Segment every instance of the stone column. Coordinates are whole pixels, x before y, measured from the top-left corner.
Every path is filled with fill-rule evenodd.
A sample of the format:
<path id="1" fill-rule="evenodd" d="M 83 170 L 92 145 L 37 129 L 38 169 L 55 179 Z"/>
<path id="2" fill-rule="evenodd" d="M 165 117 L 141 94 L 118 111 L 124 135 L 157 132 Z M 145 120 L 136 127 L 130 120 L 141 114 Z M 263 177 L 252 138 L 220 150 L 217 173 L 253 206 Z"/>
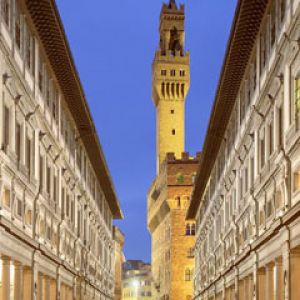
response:
<path id="1" fill-rule="evenodd" d="M 283 300 L 291 300 L 290 293 L 291 295 L 290 285 L 291 287 L 290 276 L 290 254 L 289 243 L 287 242 L 285 242 L 282 247 L 283 266 L 283 296 L 284 294 Z"/>
<path id="2" fill-rule="evenodd" d="M 23 268 L 22 264 L 16 261 L 14 263 L 14 299 L 17 300 L 22 300 L 23 298 Z"/>
<path id="3" fill-rule="evenodd" d="M 10 258 L 5 256 L 6 257 L 2 257 L 2 281 L 1 296 L 1 300 L 10 300 Z"/>
<path id="4" fill-rule="evenodd" d="M 30 267 L 26 266 L 23 271 L 23 292 L 24 300 L 31 300 L 32 298 L 32 270 Z"/>
<path id="5" fill-rule="evenodd" d="M 252 289 L 251 294 L 251 299 L 256 300 L 260 299 L 257 297 L 259 297 L 258 295 L 259 287 L 258 287 L 259 285 L 258 270 L 256 261 L 255 260 L 253 271 Z"/>
<path id="6" fill-rule="evenodd" d="M 291 295 L 290 299 L 292 300 L 296 300 L 300 299 L 300 286 L 299 288 L 300 280 L 300 247 L 291 250 L 290 257 L 290 289 Z"/>

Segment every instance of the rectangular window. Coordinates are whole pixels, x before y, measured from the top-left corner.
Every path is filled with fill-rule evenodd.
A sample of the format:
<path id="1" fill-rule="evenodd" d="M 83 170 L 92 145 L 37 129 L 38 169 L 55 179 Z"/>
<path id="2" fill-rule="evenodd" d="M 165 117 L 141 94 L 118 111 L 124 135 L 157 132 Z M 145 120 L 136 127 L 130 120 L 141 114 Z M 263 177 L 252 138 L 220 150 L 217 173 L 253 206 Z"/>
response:
<path id="1" fill-rule="evenodd" d="M 272 200 L 271 200 L 267 202 L 266 209 L 266 217 L 268 218 L 272 215 L 273 211 L 273 205 Z"/>
<path id="2" fill-rule="evenodd" d="M 61 210 L 62 216 L 64 216 L 65 210 L 65 190 L 62 186 L 61 195 Z"/>
<path id="3" fill-rule="evenodd" d="M 78 210 L 77 213 L 77 236 L 80 237 L 81 222 L 80 210 Z"/>
<path id="4" fill-rule="evenodd" d="M 245 179 L 244 177 L 245 183 L 245 192 L 247 192 L 249 187 L 248 171 L 248 169 L 246 166 L 244 173 L 244 175 Z"/>
<path id="5" fill-rule="evenodd" d="M 253 186 L 255 177 L 254 171 L 255 169 L 255 164 L 254 157 L 251 157 L 250 161 L 251 175 L 251 186 Z"/>
<path id="6" fill-rule="evenodd" d="M 75 210 L 74 205 L 74 201 L 71 201 L 71 222 L 73 225 L 74 219 L 74 214 Z"/>
<path id="7" fill-rule="evenodd" d="M 171 70 L 170 73 L 170 74 L 172 77 L 176 76 L 176 71 L 175 70 Z"/>
<path id="8" fill-rule="evenodd" d="M 2 8 L 2 15 L 5 23 L 9 28 L 10 26 L 10 16 L 11 12 L 10 7 L 11 9 L 10 4 L 10 0 L 2 0 L 2 5 L 1 10 Z"/>
<path id="9" fill-rule="evenodd" d="M 20 217 L 22 217 L 23 213 L 22 201 L 19 199 L 17 199 L 17 215 Z"/>
<path id="10" fill-rule="evenodd" d="M 31 148 L 32 150 L 31 144 L 31 140 L 27 135 L 26 140 L 26 161 L 25 161 L 27 169 L 28 169 L 29 173 L 30 176 L 31 172 Z"/>
<path id="11" fill-rule="evenodd" d="M 298 171 L 294 173 L 294 192 L 299 191 L 300 189 L 300 171 Z"/>
<path id="12" fill-rule="evenodd" d="M 39 172 L 40 170 L 39 174 L 40 188 L 40 190 L 43 190 L 44 186 L 44 160 L 43 156 L 40 156 L 39 163 Z"/>
<path id="13" fill-rule="evenodd" d="M 51 167 L 49 166 L 47 166 L 47 176 L 46 180 L 47 182 L 46 189 L 49 196 L 50 196 L 51 188 Z"/>
<path id="14" fill-rule="evenodd" d="M 9 145 L 10 127 L 10 112 L 8 107 L 6 106 L 4 106 L 3 114 L 3 144 L 5 148 Z"/>
<path id="15" fill-rule="evenodd" d="M 252 64 L 251 73 L 251 90 L 252 90 L 251 94 L 253 95 L 255 92 L 257 85 L 257 67 L 256 52 L 254 54 L 255 57 L 254 60 Z"/>
<path id="16" fill-rule="evenodd" d="M 57 114 L 58 100 L 58 92 L 54 87 L 53 92 L 52 107 L 52 115 L 54 120 L 58 119 L 57 118 Z"/>
<path id="17" fill-rule="evenodd" d="M 283 143 L 283 110 L 281 106 L 278 110 L 278 114 L 279 130 L 278 134 L 279 136 L 279 143 L 282 147 Z"/>
<path id="18" fill-rule="evenodd" d="M 271 155 L 273 153 L 274 149 L 274 136 L 273 127 L 273 123 L 271 122 L 268 127 L 269 137 L 269 155 Z"/>
<path id="19" fill-rule="evenodd" d="M 286 0 L 279 0 L 280 17 L 281 24 L 284 20 L 286 11 Z"/>
<path id="20" fill-rule="evenodd" d="M 40 56 L 39 60 L 38 75 L 38 84 L 40 92 L 43 93 L 44 91 L 44 73 L 43 62 L 41 56 Z M 41 55 L 41 53 L 39 54 Z"/>
<path id="21" fill-rule="evenodd" d="M 10 190 L 6 189 L 5 189 L 2 198 L 3 196 L 2 201 L 3 205 L 7 207 L 8 208 L 12 207 L 11 206 L 11 197 Z"/>
<path id="22" fill-rule="evenodd" d="M 34 40 L 28 27 L 26 27 L 25 40 L 25 64 L 28 69 L 31 73 L 33 76 L 34 72 Z"/>
<path id="23" fill-rule="evenodd" d="M 274 45 L 276 40 L 276 1 L 273 1 L 272 6 L 270 12 L 270 39 L 271 47 L 272 49 Z"/>
<path id="24" fill-rule="evenodd" d="M 51 97 L 52 85 L 52 81 L 48 75 L 48 73 L 47 71 L 45 75 L 46 81 L 46 104 L 48 108 L 51 108 Z"/>
<path id="25" fill-rule="evenodd" d="M 16 5 L 15 12 L 15 44 L 18 50 L 21 50 L 21 16 L 19 11 Z"/>
<path id="26" fill-rule="evenodd" d="M 266 47 L 265 32 L 264 31 L 261 35 L 260 40 L 260 74 L 262 74 L 265 68 L 266 64 L 266 56 L 267 52 Z"/>
<path id="27" fill-rule="evenodd" d="M 167 71 L 165 70 L 161 70 L 161 74 L 162 76 L 166 76 L 167 75 Z"/>
<path id="28" fill-rule="evenodd" d="M 15 141 L 15 145 L 17 160 L 20 161 L 21 157 L 21 124 L 17 122 L 16 123 L 16 128 Z"/>
<path id="29" fill-rule="evenodd" d="M 69 217 L 70 215 L 70 197 L 67 193 L 66 200 L 66 216 Z"/>
<path id="30" fill-rule="evenodd" d="M 295 99 L 296 111 L 299 112 L 300 112 L 300 74 L 295 80 Z"/>
<path id="31" fill-rule="evenodd" d="M 260 164 L 261 170 L 265 165 L 265 140 L 264 135 L 260 140 Z"/>
<path id="32" fill-rule="evenodd" d="M 244 119 L 245 113 L 245 99 L 244 94 L 242 91 L 240 94 L 240 123 L 241 125 Z"/>
<path id="33" fill-rule="evenodd" d="M 54 175 L 53 178 L 53 200 L 56 204 L 57 202 L 57 176 Z"/>
<path id="34" fill-rule="evenodd" d="M 185 76 L 185 70 L 180 70 L 180 76 L 183 77 Z"/>

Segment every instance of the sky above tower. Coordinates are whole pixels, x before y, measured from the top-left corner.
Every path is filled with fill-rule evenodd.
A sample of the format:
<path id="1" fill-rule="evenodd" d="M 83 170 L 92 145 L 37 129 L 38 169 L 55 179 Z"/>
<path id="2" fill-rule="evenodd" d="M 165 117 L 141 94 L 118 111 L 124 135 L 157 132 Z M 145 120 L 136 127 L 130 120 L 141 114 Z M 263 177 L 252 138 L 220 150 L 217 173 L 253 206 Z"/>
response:
<path id="1" fill-rule="evenodd" d="M 146 194 L 156 174 L 155 114 L 155 108 L 151 99 L 152 75 L 151 67 L 155 51 L 159 44 L 159 16 L 163 0 L 130 0 L 121 0 L 107 1 L 89 0 L 83 5 L 82 1 L 74 1 L 56 0 L 66 31 L 74 58 L 98 132 L 122 208 L 125 214 L 125 220 L 115 222 L 125 234 L 125 254 L 127 259 L 141 259 L 147 261 L 151 261 L 151 244 L 146 225 Z M 192 155 L 201 150 L 219 77 L 227 42 L 237 0 L 222 1 L 218 0 L 205 1 L 197 0 L 177 1 L 177 5 L 184 3 L 186 7 L 186 48 L 191 54 L 191 86 L 186 105 L 186 150 Z"/>

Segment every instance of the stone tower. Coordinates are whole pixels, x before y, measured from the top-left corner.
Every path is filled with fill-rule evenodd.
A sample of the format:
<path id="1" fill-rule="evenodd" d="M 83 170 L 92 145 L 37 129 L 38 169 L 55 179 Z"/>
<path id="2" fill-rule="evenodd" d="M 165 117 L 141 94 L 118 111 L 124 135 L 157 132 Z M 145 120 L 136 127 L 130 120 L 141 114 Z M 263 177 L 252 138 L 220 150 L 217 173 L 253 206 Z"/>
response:
<path id="1" fill-rule="evenodd" d="M 185 51 L 185 34 L 184 23 L 185 19 L 184 6 L 177 7 L 175 0 L 170 0 L 169 4 L 163 5 L 160 17 L 160 39 L 159 48 L 156 52 L 153 64 L 153 100 L 156 107 L 157 123 L 157 173 L 159 170 L 160 166 L 166 157 L 166 153 L 173 152 L 179 158 L 184 151 L 185 137 L 185 101 L 190 85 L 190 60 L 189 53 Z"/>
<path id="2" fill-rule="evenodd" d="M 185 218 L 190 202 L 190 198 L 193 188 L 194 177 L 198 168 L 199 160 L 198 156 L 194 158 L 184 151 L 184 130 L 185 100 L 190 84 L 190 62 L 189 55 L 184 49 L 184 26 L 185 14 L 183 5 L 177 6 L 174 0 L 163 5 L 160 18 L 160 45 L 156 53 L 153 65 L 153 98 L 157 112 L 157 174 L 148 192 L 147 199 L 147 226 L 151 235 L 152 247 L 152 264 L 153 286 L 152 300 L 184 300 L 191 299 L 193 292 L 193 275 L 194 263 L 193 250 L 195 239 L 195 222 L 186 222 Z"/>

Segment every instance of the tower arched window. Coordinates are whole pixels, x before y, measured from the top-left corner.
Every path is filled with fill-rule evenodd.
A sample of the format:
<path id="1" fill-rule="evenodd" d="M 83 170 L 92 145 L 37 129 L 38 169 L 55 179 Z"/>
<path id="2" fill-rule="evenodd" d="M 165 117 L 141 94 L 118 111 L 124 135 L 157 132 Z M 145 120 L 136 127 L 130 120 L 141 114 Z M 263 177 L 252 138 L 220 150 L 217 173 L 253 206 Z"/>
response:
<path id="1" fill-rule="evenodd" d="M 171 88 L 172 97 L 176 96 L 175 95 L 175 85 L 176 84 L 172 83 Z"/>
<path id="2" fill-rule="evenodd" d="M 181 94 L 183 98 L 185 94 L 185 85 L 183 84 L 181 84 Z"/>
<path id="3" fill-rule="evenodd" d="M 171 30 L 170 35 L 170 41 L 169 48 L 171 51 L 174 56 L 176 51 L 181 51 L 182 49 L 180 42 L 180 36 L 176 27 L 175 27 Z"/>
<path id="4" fill-rule="evenodd" d="M 165 83 L 162 83 L 161 88 L 161 92 L 164 98 L 165 94 Z"/>
<path id="5" fill-rule="evenodd" d="M 170 85 L 168 82 L 166 85 L 166 93 L 167 97 L 170 97 Z"/>
<path id="6" fill-rule="evenodd" d="M 190 236 L 191 234 L 191 226 L 188 222 L 186 225 L 186 231 L 185 229 L 186 233 L 186 236 Z"/>
<path id="7" fill-rule="evenodd" d="M 191 227 L 191 235 L 194 236 L 195 236 L 196 232 L 196 224 L 192 224 Z"/>
<path id="8" fill-rule="evenodd" d="M 193 273 L 192 269 L 188 268 L 186 268 L 185 271 L 185 281 L 191 281 L 192 279 Z"/>

